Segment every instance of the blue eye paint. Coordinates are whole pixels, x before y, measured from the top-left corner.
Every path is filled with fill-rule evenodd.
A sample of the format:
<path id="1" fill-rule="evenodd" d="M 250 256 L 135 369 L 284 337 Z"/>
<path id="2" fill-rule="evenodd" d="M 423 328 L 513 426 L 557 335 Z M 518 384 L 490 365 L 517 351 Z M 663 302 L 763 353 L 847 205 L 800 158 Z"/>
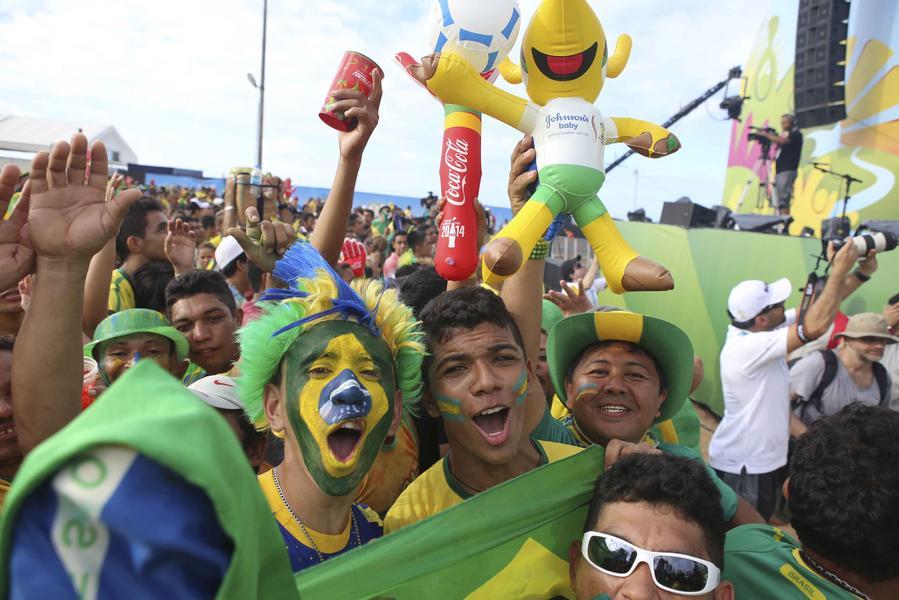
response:
<path id="1" fill-rule="evenodd" d="M 341 421 L 361 418 L 365 418 L 372 409 L 372 400 L 370 392 L 359 381 L 352 370 L 345 369 L 332 379 L 321 391 L 319 401 L 319 414 L 328 425 L 333 425 Z"/>

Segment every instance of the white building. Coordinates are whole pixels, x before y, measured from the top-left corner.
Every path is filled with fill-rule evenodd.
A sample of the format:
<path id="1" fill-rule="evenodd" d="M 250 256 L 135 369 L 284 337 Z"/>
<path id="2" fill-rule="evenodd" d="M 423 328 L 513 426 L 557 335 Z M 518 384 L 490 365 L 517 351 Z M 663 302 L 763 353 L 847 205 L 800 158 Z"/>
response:
<path id="1" fill-rule="evenodd" d="M 14 163 L 24 172 L 29 171 L 32 158 L 37 152 L 50 149 L 54 143 L 60 140 L 69 140 L 73 134 L 80 131 L 87 136 L 89 143 L 99 139 L 106 145 L 111 169 L 125 170 L 128 163 L 138 163 L 137 156 L 118 132 L 114 126 L 13 115 L 0 115 L 0 164 Z"/>

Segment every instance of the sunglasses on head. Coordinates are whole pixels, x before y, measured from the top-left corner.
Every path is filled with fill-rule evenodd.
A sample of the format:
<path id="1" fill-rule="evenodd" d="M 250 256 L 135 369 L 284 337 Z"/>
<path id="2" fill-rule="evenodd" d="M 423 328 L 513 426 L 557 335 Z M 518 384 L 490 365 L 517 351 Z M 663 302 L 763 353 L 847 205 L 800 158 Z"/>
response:
<path id="1" fill-rule="evenodd" d="M 720 580 L 720 570 L 711 562 L 687 555 L 668 552 L 653 552 L 645 550 L 617 537 L 600 532 L 588 531 L 583 536 L 581 549 L 582 555 L 592 567 L 608 575 L 619 577 L 629 577 L 642 562 L 649 567 L 653 581 L 658 588 L 677 594 L 686 595 L 699 595 L 708 593 L 717 588 Z"/>

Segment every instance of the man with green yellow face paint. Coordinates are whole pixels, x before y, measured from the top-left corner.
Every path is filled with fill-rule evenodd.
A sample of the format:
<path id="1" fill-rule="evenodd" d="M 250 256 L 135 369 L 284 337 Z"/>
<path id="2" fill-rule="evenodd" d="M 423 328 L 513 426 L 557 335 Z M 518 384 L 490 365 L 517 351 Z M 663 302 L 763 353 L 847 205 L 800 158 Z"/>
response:
<path id="1" fill-rule="evenodd" d="M 263 297 L 264 315 L 239 332 L 243 359 L 237 384 L 251 420 L 284 439 L 284 462 L 258 478 L 284 538 L 294 572 L 312 566 L 382 535 L 383 528 L 375 512 L 352 501 L 389 433 L 395 432 L 405 403 L 417 399 L 420 392 L 420 369 L 423 352 L 420 333 L 410 310 L 400 303 L 395 290 L 385 290 L 378 282 L 357 279 L 351 286 L 345 283 L 309 244 L 296 243 L 278 263 L 273 274 L 291 286 L 285 290 L 269 290 Z"/>

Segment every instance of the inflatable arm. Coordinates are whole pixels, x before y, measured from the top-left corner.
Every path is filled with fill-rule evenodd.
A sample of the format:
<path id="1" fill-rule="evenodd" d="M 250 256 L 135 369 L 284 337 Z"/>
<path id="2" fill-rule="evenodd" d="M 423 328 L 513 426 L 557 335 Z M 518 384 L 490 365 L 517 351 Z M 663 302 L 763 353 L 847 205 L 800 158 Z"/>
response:
<path id="1" fill-rule="evenodd" d="M 526 134 L 531 133 L 536 123 L 538 112 L 537 107 L 529 102 L 494 86 L 485 80 L 462 58 L 452 53 L 440 54 L 436 72 L 427 82 L 427 88 L 444 103 L 461 105 L 490 116 L 511 126 Z"/>
<path id="2" fill-rule="evenodd" d="M 606 72 L 606 76 L 610 78 L 617 78 L 623 71 L 629 58 L 632 46 L 632 41 L 629 35 L 625 34 L 620 34 L 617 40 L 615 50 L 608 62 Z"/>
<path id="3" fill-rule="evenodd" d="M 512 62 L 507 56 L 499 65 L 498 68 L 503 79 L 510 84 L 520 84 L 523 80 L 521 67 Z"/>
<path id="4" fill-rule="evenodd" d="M 607 143 L 623 142 L 636 152 L 650 158 L 660 158 L 674 153 L 682 146 L 675 135 L 665 128 L 643 120 L 619 117 L 612 117 L 611 120 L 615 125 L 617 131 L 607 133 Z"/>

